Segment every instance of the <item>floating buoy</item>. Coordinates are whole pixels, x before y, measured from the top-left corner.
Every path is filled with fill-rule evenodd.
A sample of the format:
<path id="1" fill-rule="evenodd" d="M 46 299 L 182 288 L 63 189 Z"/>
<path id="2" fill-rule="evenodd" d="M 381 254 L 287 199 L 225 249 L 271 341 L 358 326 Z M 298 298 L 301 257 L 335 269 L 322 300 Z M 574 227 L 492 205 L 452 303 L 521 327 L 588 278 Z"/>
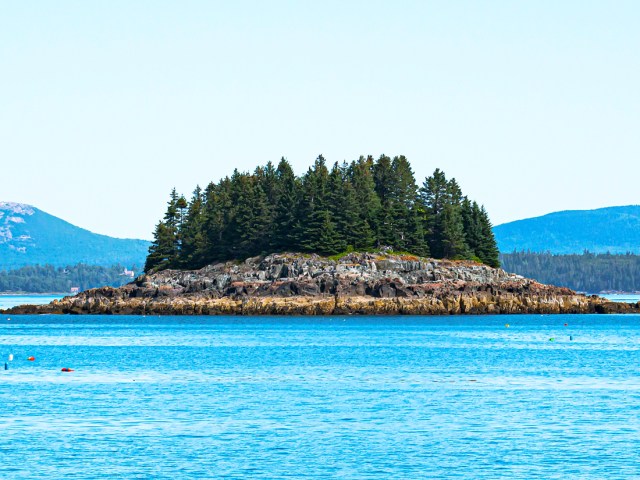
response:
<path id="1" fill-rule="evenodd" d="M 10 361 L 12 361 L 14 357 L 14 356 L 13 354 L 9 354 L 8 359 Z"/>
<path id="2" fill-rule="evenodd" d="M 555 338 L 549 338 L 550 343 L 551 342 L 555 341 Z"/>
<path id="3" fill-rule="evenodd" d="M 564 323 L 564 326 L 567 327 L 568 325 L 568 323 Z"/>
<path id="4" fill-rule="evenodd" d="M 26 359 L 29 361 L 35 361 L 35 357 L 33 356 L 31 356 Z"/>
<path id="5" fill-rule="evenodd" d="M 510 327 L 510 324 L 505 324 L 505 327 L 508 328 Z"/>
<path id="6" fill-rule="evenodd" d="M 75 370 L 68 368 L 62 368 L 61 371 L 64 372 L 72 372 Z"/>
<path id="7" fill-rule="evenodd" d="M 573 338 L 571 335 L 569 338 L 572 342 Z"/>

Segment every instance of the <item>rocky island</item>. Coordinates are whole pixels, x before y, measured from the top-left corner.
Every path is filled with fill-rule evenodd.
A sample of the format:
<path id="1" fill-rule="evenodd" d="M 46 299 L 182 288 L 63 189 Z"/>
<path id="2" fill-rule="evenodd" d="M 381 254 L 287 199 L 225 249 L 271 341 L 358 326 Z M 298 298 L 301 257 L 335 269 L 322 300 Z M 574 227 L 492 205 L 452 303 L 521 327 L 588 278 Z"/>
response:
<path id="1" fill-rule="evenodd" d="M 46 305 L 29 305 L 16 307 L 4 313 L 23 314 L 85 314 L 188 315 L 408 315 L 601 313 L 640 313 L 640 304 L 623 304 L 610 302 L 598 297 L 578 294 L 570 289 L 541 284 L 530 279 L 471 261 L 441 260 L 381 252 L 377 253 L 351 253 L 335 259 L 315 255 L 286 253 L 250 258 L 243 262 L 221 262 L 196 270 L 165 270 L 140 276 L 133 282 L 119 288 L 105 287 L 86 291 Z"/>

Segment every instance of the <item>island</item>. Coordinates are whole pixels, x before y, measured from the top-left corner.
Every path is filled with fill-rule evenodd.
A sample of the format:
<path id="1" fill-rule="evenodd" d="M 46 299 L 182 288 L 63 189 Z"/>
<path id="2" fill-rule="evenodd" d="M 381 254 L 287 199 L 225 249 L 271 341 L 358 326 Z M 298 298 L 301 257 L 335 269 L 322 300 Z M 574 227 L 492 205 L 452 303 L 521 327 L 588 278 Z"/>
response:
<path id="1" fill-rule="evenodd" d="M 569 289 L 547 285 L 490 266 L 467 260 L 445 260 L 382 251 L 375 253 L 352 252 L 335 259 L 313 254 L 283 253 L 253 257 L 241 262 L 235 261 L 221 262 L 196 270 L 163 270 L 142 275 L 133 282 L 118 288 L 106 287 L 89 290 L 45 305 L 29 305 L 17 307 L 3 313 L 22 314 L 116 314 L 149 315 L 438 315 L 465 314 L 550 314 L 573 313 L 640 313 L 640 305 L 610 302 L 599 297 L 578 294 Z"/>
<path id="2" fill-rule="evenodd" d="M 499 253 L 486 208 L 464 195 L 459 184 L 438 168 L 418 186 L 411 165 L 404 156 L 368 156 L 328 167 L 321 154 L 303 176 L 296 176 L 284 157 L 276 166 L 270 162 L 251 173 L 237 171 L 202 190 L 198 185 L 189 200 L 172 189 L 164 216 L 156 226 L 144 269 L 145 273 L 126 286 L 95 288 L 44 306 L 24 306 L 13 308 L 10 313 L 218 315 L 405 315 L 639 312 L 638 305 L 612 303 L 595 296 L 580 295 L 570 289 L 546 285 L 500 269 Z"/>

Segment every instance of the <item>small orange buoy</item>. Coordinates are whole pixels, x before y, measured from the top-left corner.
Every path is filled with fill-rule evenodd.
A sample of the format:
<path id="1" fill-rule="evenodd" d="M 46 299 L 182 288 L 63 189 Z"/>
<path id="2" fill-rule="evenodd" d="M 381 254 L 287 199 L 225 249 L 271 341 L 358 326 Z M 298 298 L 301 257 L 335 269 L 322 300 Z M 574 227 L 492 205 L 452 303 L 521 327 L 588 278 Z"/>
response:
<path id="1" fill-rule="evenodd" d="M 35 361 L 35 357 L 33 356 L 31 356 L 26 359 L 29 361 Z"/>
<path id="2" fill-rule="evenodd" d="M 61 371 L 64 372 L 72 372 L 75 370 L 68 368 L 62 368 Z"/>

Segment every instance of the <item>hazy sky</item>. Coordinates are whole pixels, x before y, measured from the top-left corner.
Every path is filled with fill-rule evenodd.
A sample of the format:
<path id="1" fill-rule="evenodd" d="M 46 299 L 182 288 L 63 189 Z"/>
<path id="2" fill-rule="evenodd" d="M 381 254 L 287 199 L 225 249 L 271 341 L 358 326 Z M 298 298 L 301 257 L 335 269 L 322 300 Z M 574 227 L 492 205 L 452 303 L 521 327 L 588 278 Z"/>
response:
<path id="1" fill-rule="evenodd" d="M 407 155 L 420 182 L 438 166 L 459 180 L 464 192 L 486 206 L 495 224 L 554 211 L 640 203 L 640 2 L 634 1 L 349 1 L 324 2 L 226 1 L 17 1 L 0 1 L 0 200 L 28 203 L 80 226 L 112 236 L 148 238 L 163 212 L 172 186 L 189 195 L 195 186 L 231 174 L 234 166 L 244 171 L 285 156 L 300 174 L 322 153 L 329 162 L 355 159 L 362 154 Z"/>

